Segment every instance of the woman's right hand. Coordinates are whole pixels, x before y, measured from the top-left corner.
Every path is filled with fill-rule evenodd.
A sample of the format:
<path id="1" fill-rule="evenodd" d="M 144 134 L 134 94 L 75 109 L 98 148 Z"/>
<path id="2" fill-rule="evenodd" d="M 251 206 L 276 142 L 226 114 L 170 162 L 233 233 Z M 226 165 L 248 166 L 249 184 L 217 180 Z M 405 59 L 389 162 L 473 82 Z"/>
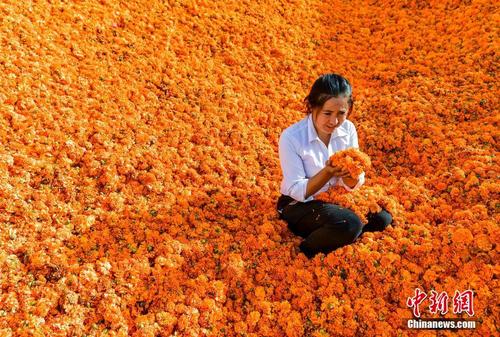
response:
<path id="1" fill-rule="evenodd" d="M 341 168 L 340 167 L 332 166 L 329 158 L 328 161 L 326 163 L 326 167 L 327 171 L 331 176 L 332 177 L 338 177 L 336 178 L 345 177 L 349 177 L 350 175 L 348 171 Z"/>

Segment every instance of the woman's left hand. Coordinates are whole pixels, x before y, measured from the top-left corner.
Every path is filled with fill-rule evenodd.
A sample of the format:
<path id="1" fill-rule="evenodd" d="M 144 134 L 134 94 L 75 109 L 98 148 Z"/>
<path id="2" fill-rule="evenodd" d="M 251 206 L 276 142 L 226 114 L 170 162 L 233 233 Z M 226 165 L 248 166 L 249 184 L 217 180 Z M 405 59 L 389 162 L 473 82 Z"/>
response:
<path id="1" fill-rule="evenodd" d="M 333 166 L 330 159 L 328 159 L 326 163 L 325 167 L 330 175 L 332 177 L 336 177 L 338 178 L 343 177 L 349 175 L 348 171 L 343 169 L 340 167 Z"/>
<path id="2" fill-rule="evenodd" d="M 351 188 L 353 188 L 358 183 L 358 179 L 356 178 L 352 178 L 348 173 L 347 175 L 342 177 L 343 182 L 348 186 Z"/>

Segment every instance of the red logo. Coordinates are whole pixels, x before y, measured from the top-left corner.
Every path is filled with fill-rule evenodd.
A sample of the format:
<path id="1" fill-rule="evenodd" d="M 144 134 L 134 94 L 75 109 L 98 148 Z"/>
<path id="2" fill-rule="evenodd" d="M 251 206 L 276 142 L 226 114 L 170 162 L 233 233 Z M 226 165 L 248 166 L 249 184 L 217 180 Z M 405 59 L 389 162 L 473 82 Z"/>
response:
<path id="1" fill-rule="evenodd" d="M 474 294 L 472 290 L 466 290 L 462 292 L 456 290 L 452 300 L 453 306 L 453 313 L 458 314 L 465 312 L 470 316 L 474 316 L 473 299 Z M 435 314 L 439 312 L 441 315 L 445 315 L 448 311 L 448 306 L 449 296 L 445 291 L 438 293 L 431 289 L 429 299 L 430 303 L 429 308 L 430 313 Z M 407 298 L 407 307 L 412 308 L 414 317 L 420 318 L 421 315 L 419 305 L 427 298 L 427 294 L 420 289 L 416 287 L 414 296 Z"/>
<path id="2" fill-rule="evenodd" d="M 470 316 L 474 316 L 473 301 L 473 291 L 471 290 L 467 290 L 463 292 L 462 293 L 457 290 L 453 298 L 453 311 L 455 314 L 465 312 Z"/>
<path id="3" fill-rule="evenodd" d="M 415 317 L 420 317 L 420 316 L 419 306 L 427 296 L 425 293 L 418 288 L 415 289 L 415 294 L 414 296 L 407 299 L 407 306 L 413 309 L 413 313 Z"/>
<path id="4" fill-rule="evenodd" d="M 436 291 L 432 290 L 431 291 L 431 295 L 429 299 L 431 303 L 429 307 L 430 312 L 434 314 L 438 312 L 438 311 L 443 315 L 445 315 L 448 311 L 448 301 L 449 297 L 446 292 L 442 291 L 439 295 Z"/>

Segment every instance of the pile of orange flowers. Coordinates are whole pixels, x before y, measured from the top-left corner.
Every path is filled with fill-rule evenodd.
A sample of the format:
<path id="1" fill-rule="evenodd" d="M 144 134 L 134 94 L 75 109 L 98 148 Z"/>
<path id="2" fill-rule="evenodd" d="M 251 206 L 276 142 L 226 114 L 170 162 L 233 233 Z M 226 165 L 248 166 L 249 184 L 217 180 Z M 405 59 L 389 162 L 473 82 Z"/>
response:
<path id="1" fill-rule="evenodd" d="M 249 336 L 370 336 L 375 335 L 434 336 L 435 332 L 410 330 L 402 322 L 413 315 L 407 303 L 417 287 L 426 293 L 474 290 L 474 317 L 462 312 L 441 314 L 430 311 L 428 299 L 419 306 L 423 318 L 470 319 L 477 321 L 476 330 L 442 331 L 443 336 L 495 335 L 498 325 L 499 197 L 497 45 L 496 3 L 491 0 L 465 1 L 292 1 L 288 3 L 273 1 L 38 1 L 34 2 L 6 0 L 0 3 L 0 180 L 0 336 Z M 301 239 L 290 232 L 275 210 L 281 176 L 278 155 L 278 138 L 285 128 L 304 117 L 302 101 L 316 77 L 325 72 L 340 73 L 352 82 L 356 104 L 348 117 L 356 126 L 362 151 L 371 158 L 364 188 L 353 194 L 339 194 L 338 202 L 363 214 L 380 206 L 390 209 L 397 224 L 381 232 L 365 233 L 357 242 L 309 260 L 297 249 Z M 366 203 L 354 201 L 364 193 L 368 194 Z"/>
<path id="2" fill-rule="evenodd" d="M 332 155 L 329 159 L 332 166 L 338 167 L 345 171 L 348 171 L 351 177 L 358 177 L 361 173 L 365 171 L 371 167 L 371 162 L 370 158 L 367 154 L 363 152 L 358 149 L 352 147 L 345 150 L 339 151 Z"/>

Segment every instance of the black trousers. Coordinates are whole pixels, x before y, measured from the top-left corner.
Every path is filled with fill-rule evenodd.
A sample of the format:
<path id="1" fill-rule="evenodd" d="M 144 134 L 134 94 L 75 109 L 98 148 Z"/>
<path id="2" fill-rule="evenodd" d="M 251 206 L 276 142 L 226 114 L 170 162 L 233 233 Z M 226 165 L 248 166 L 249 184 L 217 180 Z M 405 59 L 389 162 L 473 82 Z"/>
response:
<path id="1" fill-rule="evenodd" d="M 309 258 L 314 257 L 317 253 L 321 252 L 326 254 L 338 248 L 353 242 L 364 232 L 371 231 L 383 231 L 392 221 L 392 216 L 385 209 L 378 213 L 371 213 L 367 215 L 368 222 L 364 227 L 358 216 L 352 211 L 334 204 L 318 200 L 314 200 L 307 202 L 296 202 L 293 198 L 283 195 L 278 200 L 277 205 L 277 209 L 280 214 L 280 219 L 284 220 L 288 223 L 288 227 L 294 234 L 306 238 L 301 243 L 299 247 L 302 252 Z"/>

